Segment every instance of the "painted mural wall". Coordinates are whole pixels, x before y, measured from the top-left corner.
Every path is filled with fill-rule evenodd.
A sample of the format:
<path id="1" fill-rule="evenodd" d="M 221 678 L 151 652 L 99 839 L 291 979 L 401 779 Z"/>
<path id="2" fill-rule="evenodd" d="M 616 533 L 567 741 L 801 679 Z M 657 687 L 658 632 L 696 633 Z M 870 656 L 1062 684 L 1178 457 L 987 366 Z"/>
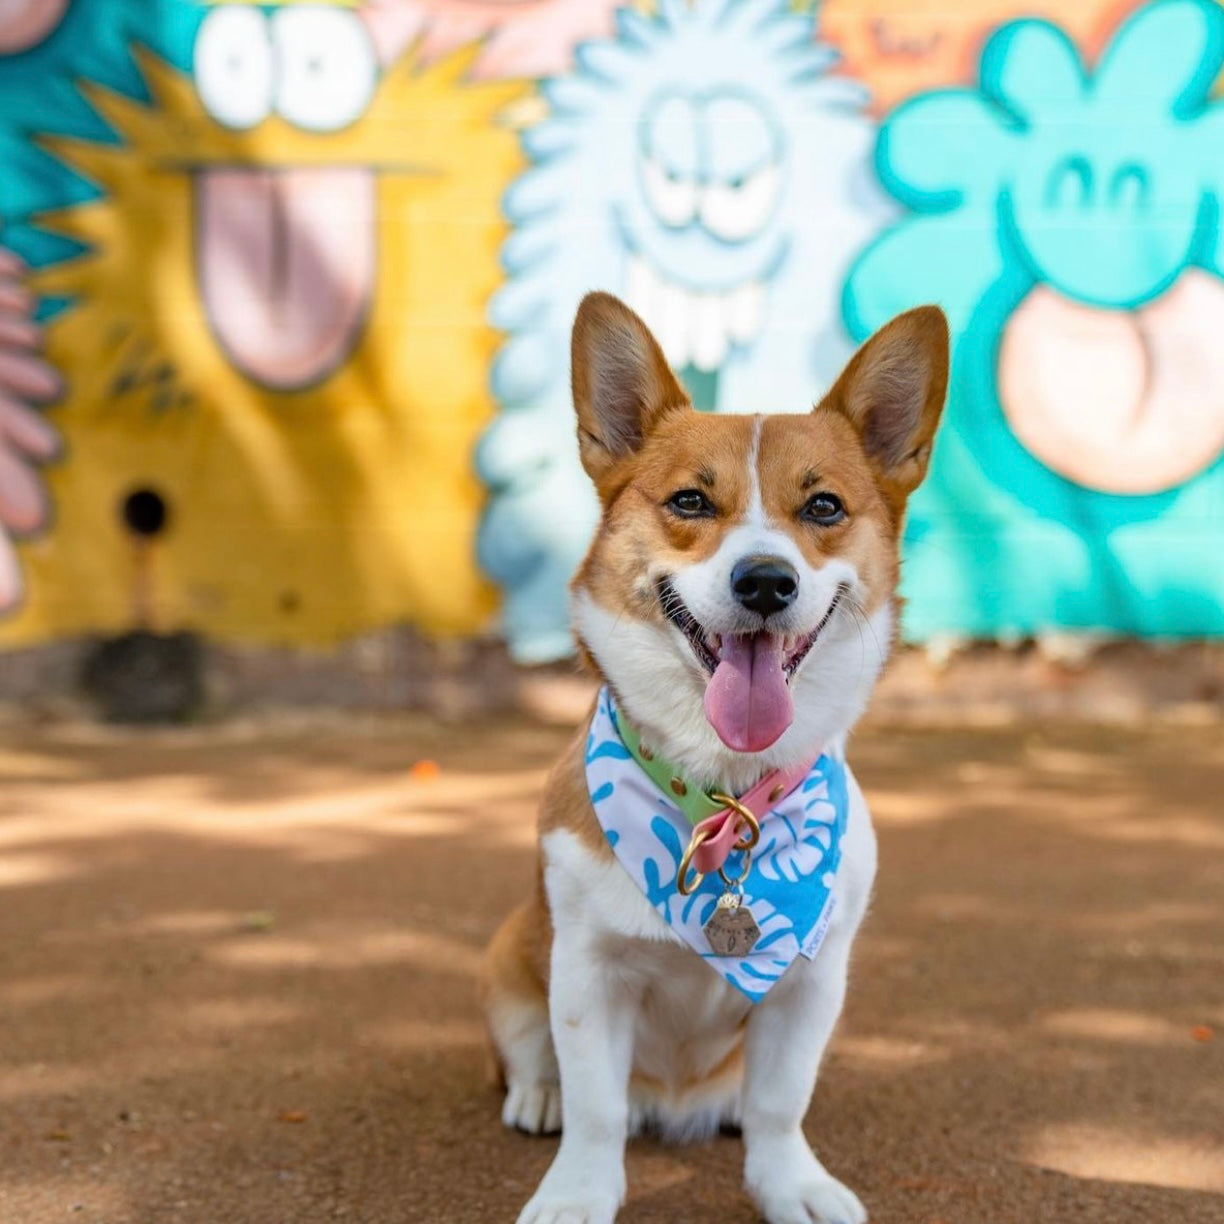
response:
<path id="1" fill-rule="evenodd" d="M 1019 635 L 1063 628 L 1169 635 L 1224 635 L 1224 288 L 1218 216 L 1224 177 L 1224 105 L 1212 99 L 1224 58 L 1224 11 L 1208 0 L 1018 4 L 1000 0 L 640 0 L 367 0 L 357 3 L 160 0 L 8 0 L 0 12 L 0 645 L 140 627 L 196 628 L 218 639 L 324 645 L 365 629 L 405 622 L 433 635 L 503 631 L 519 658 L 542 661 L 569 653 L 565 591 L 596 517 L 578 461 L 568 396 L 568 329 L 577 300 L 592 287 L 619 292 L 648 320 L 702 411 L 799 410 L 815 400 L 859 341 L 894 312 L 931 300 L 948 310 L 956 344 L 948 422 L 907 529 L 908 635 Z"/>

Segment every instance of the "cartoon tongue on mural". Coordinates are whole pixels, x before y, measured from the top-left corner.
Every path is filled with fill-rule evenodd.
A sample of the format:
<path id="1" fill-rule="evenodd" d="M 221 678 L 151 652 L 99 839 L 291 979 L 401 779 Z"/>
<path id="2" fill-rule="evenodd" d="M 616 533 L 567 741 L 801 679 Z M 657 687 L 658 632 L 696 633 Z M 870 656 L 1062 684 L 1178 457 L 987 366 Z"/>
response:
<path id="1" fill-rule="evenodd" d="M 1224 447 L 1224 308 L 1224 287 L 1217 278 L 1195 269 L 1186 271 L 1168 292 L 1132 313 L 1102 310 L 1073 302 L 1046 287 L 1036 288 L 1013 314 L 1005 332 L 999 358 L 999 401 L 1016 436 L 1032 453 L 1056 471 L 1087 487 L 1132 495 L 1159 491 L 1187 480 L 1209 465 Z"/>
<path id="2" fill-rule="evenodd" d="M 212 330 L 237 366 L 256 380 L 280 388 L 298 387 L 324 376 L 343 362 L 360 336 L 370 301 L 375 273 L 375 174 L 363 168 L 317 168 L 281 170 L 228 168 L 203 171 L 197 179 L 196 195 L 199 277 Z"/>
<path id="3" fill-rule="evenodd" d="M 325 377 L 343 363 L 362 333 L 374 289 L 377 171 L 361 165 L 314 164 L 326 153 L 328 135 L 351 126 L 366 110 L 378 82 L 377 58 L 368 30 L 356 12 L 310 4 L 280 8 L 268 15 L 253 6 L 223 5 L 203 21 L 195 44 L 194 71 L 201 102 L 219 124 L 246 137 L 239 161 L 255 161 L 255 166 L 211 165 L 195 169 L 198 274 L 210 325 L 232 361 L 254 380 L 283 391 L 304 386 Z M 303 141 L 304 165 L 284 164 L 284 148 Z M 266 148 L 279 165 L 259 166 L 260 154 Z"/>

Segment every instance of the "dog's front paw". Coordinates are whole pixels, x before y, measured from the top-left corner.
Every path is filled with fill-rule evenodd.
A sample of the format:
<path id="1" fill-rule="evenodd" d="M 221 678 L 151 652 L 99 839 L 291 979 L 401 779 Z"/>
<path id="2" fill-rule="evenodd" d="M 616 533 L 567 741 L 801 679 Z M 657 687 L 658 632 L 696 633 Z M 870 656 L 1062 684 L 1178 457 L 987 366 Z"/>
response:
<path id="1" fill-rule="evenodd" d="M 755 1160 L 746 1170 L 746 1184 L 768 1224 L 865 1224 L 868 1218 L 866 1210 L 852 1191 L 828 1173 L 804 1142 L 790 1152 L 774 1151 L 773 1159 Z"/>
<path id="2" fill-rule="evenodd" d="M 769 1224 L 865 1224 L 868 1218 L 867 1213 L 861 1202 L 850 1189 L 830 1175 L 825 1175 L 790 1188 L 784 1193 L 765 1192 L 758 1197 L 758 1204 Z"/>
<path id="3" fill-rule="evenodd" d="M 554 1135 L 561 1131 L 561 1096 L 559 1084 L 511 1081 L 508 1087 L 502 1110 L 502 1122 L 508 1127 L 533 1135 Z"/>
<path id="4" fill-rule="evenodd" d="M 524 1208 L 518 1218 L 517 1224 L 613 1224 L 619 1205 L 616 1201 L 593 1202 L 582 1196 L 545 1194 L 542 1188 Z"/>
<path id="5" fill-rule="evenodd" d="M 613 1184 L 614 1179 L 603 1179 L 593 1175 L 594 1170 L 554 1164 L 541 1183 L 534 1196 L 519 1215 L 517 1224 L 613 1224 L 623 1195 L 623 1177 L 619 1187 Z"/>
<path id="6" fill-rule="evenodd" d="M 616 1207 L 594 1207 L 590 1205 L 544 1201 L 534 1197 L 519 1216 L 517 1224 L 614 1224 Z"/>

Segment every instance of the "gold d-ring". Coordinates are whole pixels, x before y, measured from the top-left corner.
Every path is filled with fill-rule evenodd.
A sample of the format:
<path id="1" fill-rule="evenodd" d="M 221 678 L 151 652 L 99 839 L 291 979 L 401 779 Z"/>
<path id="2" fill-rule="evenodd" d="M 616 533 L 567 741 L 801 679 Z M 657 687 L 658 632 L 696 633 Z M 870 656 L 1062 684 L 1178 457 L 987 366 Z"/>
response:
<path id="1" fill-rule="evenodd" d="M 737 851 L 744 851 L 749 850 L 756 846 L 760 838 L 760 825 L 754 813 L 735 798 L 718 792 L 710 792 L 710 798 L 733 810 L 748 824 L 749 832 L 745 840 L 737 841 L 732 848 Z"/>
<path id="2" fill-rule="evenodd" d="M 705 877 L 703 873 L 695 871 L 691 884 L 686 880 L 693 856 L 699 847 L 710 839 L 711 835 L 707 829 L 697 828 L 694 832 L 690 841 L 682 857 L 676 879 L 676 887 L 680 894 L 684 896 L 691 895 L 699 886 Z"/>

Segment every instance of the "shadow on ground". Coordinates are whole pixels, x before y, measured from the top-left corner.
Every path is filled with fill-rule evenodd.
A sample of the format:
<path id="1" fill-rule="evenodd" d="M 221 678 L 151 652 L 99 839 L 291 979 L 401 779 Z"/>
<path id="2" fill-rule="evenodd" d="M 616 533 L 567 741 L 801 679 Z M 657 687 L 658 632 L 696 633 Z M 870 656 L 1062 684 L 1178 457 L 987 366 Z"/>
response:
<path id="1" fill-rule="evenodd" d="M 511 1222 L 550 1159 L 554 1144 L 503 1132 L 489 1081 L 473 982 L 483 941 L 531 882 L 533 798 L 566 733 L 519 721 L 441 730 L 422 720 L 381 719 L 133 734 L 69 727 L 6 730 L 0 753 L 0 1220 L 28 1224 L 62 1220 L 242 1224 L 347 1220 L 367 1224 Z M 1224 1217 L 1224 757 L 1219 726 L 1139 731 L 1078 726 L 965 731 L 867 730 L 851 753 L 874 806 L 883 850 L 877 901 L 858 950 L 849 1006 L 818 1089 L 808 1128 L 828 1166 L 860 1192 L 877 1221 L 941 1223 L 1218 1221 Z M 632 1144 L 627 1223 L 755 1220 L 739 1186 L 738 1143 L 727 1139 L 691 1150 Z M 410 766 L 422 757 L 439 762 L 440 776 Z"/>

